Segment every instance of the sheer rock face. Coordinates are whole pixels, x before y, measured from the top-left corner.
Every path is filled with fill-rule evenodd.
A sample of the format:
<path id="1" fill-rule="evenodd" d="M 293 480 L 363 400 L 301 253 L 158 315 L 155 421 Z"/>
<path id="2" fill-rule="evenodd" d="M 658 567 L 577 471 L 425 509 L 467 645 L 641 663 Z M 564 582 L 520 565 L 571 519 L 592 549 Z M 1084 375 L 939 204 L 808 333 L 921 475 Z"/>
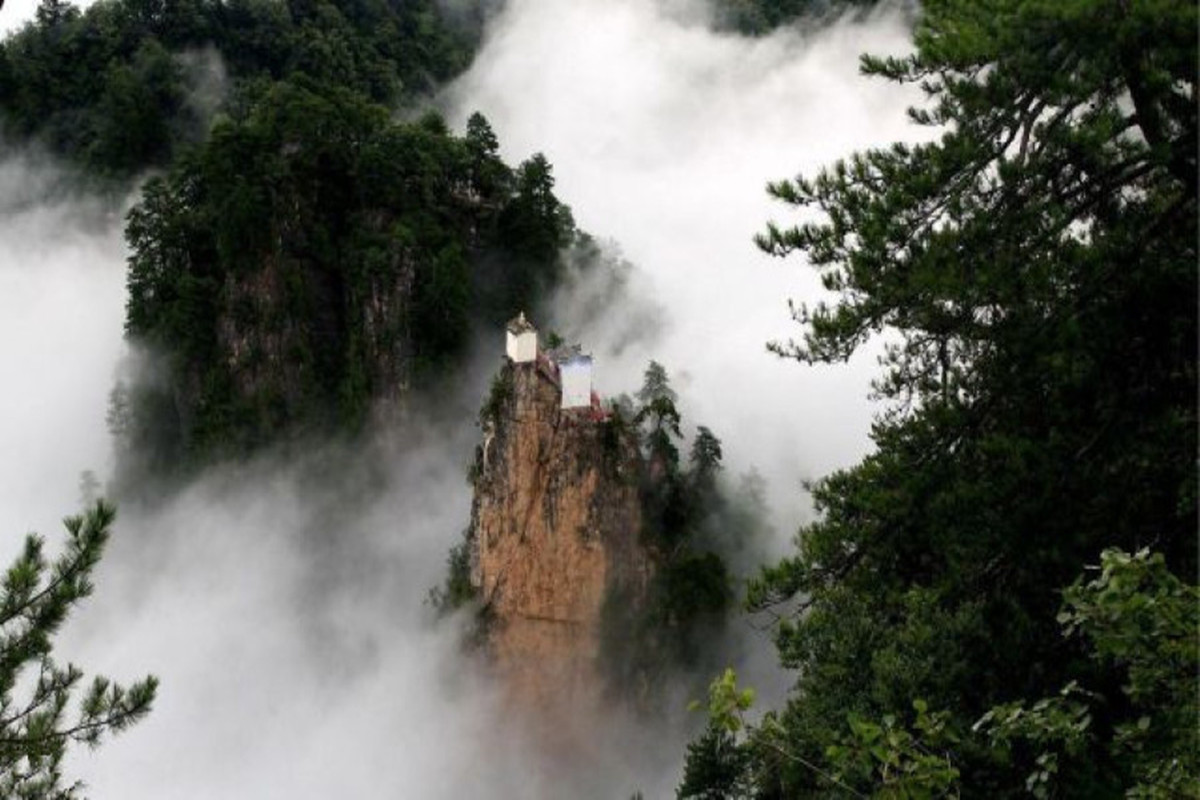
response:
<path id="1" fill-rule="evenodd" d="M 636 480 L 639 458 L 635 441 L 613 431 L 589 409 L 561 411 L 559 388 L 545 362 L 504 366 L 510 389 L 492 411 L 479 452 L 470 537 L 472 580 L 488 613 L 486 648 L 513 704 L 560 729 L 567 719 L 586 720 L 599 701 L 603 682 L 597 663 L 601 645 L 601 618 L 606 599 L 614 590 L 636 602 L 644 595 L 652 570 L 650 557 L 640 544 L 641 510 Z"/>
<path id="2" fill-rule="evenodd" d="M 375 412 L 388 419 L 401 409 L 410 383 L 413 349 L 409 323 L 417 264 L 411 254 L 395 244 L 381 257 L 382 268 L 352 285 L 344 277 L 309 260 L 284 255 L 267 258 L 259 269 L 245 274 L 225 276 L 216 321 L 216 353 L 229 377 L 234 398 L 245 407 L 258 410 L 262 417 L 256 426 L 270 431 L 287 420 L 303 420 L 315 403 L 333 404 L 333 400 L 321 400 L 323 379 L 357 368 Z M 201 397 L 199 374 L 187 396 Z M 269 409 L 258 408 L 261 398 L 270 398 Z"/>

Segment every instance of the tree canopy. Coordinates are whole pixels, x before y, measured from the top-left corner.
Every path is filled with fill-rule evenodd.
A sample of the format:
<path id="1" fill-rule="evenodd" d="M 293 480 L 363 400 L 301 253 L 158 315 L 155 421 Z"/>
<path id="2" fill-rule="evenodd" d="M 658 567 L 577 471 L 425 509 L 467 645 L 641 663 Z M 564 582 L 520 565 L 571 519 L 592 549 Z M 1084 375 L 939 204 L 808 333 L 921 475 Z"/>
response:
<path id="1" fill-rule="evenodd" d="M 166 165 L 185 145 L 203 140 L 213 108 L 205 108 L 199 97 L 219 107 L 238 104 L 243 91 L 258 84 L 302 77 L 347 88 L 377 103 L 393 104 L 418 97 L 467 66 L 474 46 L 476 32 L 445 17 L 435 0 L 334 2 L 330 0 L 100 0 L 83 11 L 63 0 L 42 0 L 34 20 L 0 44 L 0 133 L 13 140 L 34 139 L 101 176 L 124 177 L 149 167 Z"/>
<path id="2" fill-rule="evenodd" d="M 475 320 L 499 326 L 515 307 L 533 307 L 558 276 L 560 251 L 576 235 L 568 209 L 554 197 L 552 168 L 540 154 L 513 170 L 497 157 L 494 133 L 482 115 L 473 117 L 465 138 L 454 137 L 436 114 L 405 125 L 392 122 L 386 109 L 350 90 L 302 78 L 271 84 L 243 110 L 218 122 L 206 143 L 185 155 L 168 175 L 148 181 L 141 201 L 130 213 L 126 234 L 131 246 L 127 332 L 167 357 L 185 413 L 171 412 L 169 403 L 138 402 L 134 411 L 175 413 L 176 439 L 192 452 L 243 451 L 298 429 L 356 430 L 374 401 L 394 396 L 413 380 L 424 380 L 457 363 Z"/>
<path id="3" fill-rule="evenodd" d="M 179 464 L 243 452 L 314 430 L 355 433 L 373 408 L 398 404 L 411 384 L 445 373 L 461 355 L 475 323 L 499 324 L 518 308 L 532 309 L 560 277 L 560 252 L 577 237 L 570 209 L 555 197 L 553 167 L 541 153 L 512 168 L 499 158 L 499 140 L 482 114 L 470 117 L 464 138 L 452 135 L 439 115 L 410 113 L 403 124 L 391 119 L 396 107 L 408 107 L 467 66 L 477 41 L 482 6 L 383 0 L 101 0 L 82 11 L 64 0 L 43 0 L 35 20 L 0 44 L 0 134 L 13 141 L 39 143 L 81 166 L 85 174 L 119 187 L 153 169 L 125 230 L 131 249 L 126 331 L 160 361 L 162 377 L 116 388 L 111 417 L 127 446 L 121 452 L 152 463 L 137 476 L 170 474 Z"/>
<path id="4" fill-rule="evenodd" d="M 770 184 L 771 194 L 811 215 L 802 225 L 770 225 L 757 243 L 776 256 L 803 252 L 835 299 L 793 311 L 805 332 L 798 341 L 773 344 L 776 352 L 809 363 L 839 363 L 885 330 L 889 335 L 877 392 L 887 405 L 872 430 L 877 450 L 859 465 L 822 479 L 813 490 L 821 519 L 800 532 L 798 554 L 766 570 L 749 595 L 752 608 L 788 608 L 776 635 L 783 664 L 798 670 L 795 695 L 775 719 L 788 752 L 819 765 L 846 732 L 847 717 L 913 722 L 916 699 L 950 713 L 945 725 L 963 735 L 950 749 L 965 795 L 1021 796 L 1039 754 L 1025 746 L 999 753 L 970 728 L 994 706 L 1052 695 L 1074 679 L 1106 698 L 1092 724 L 1111 731 L 1122 722 L 1121 671 L 1087 656 L 1079 641 L 1058 635 L 1059 592 L 1108 547 L 1157 550 L 1168 570 L 1193 575 L 1196 567 L 1197 13 L 1195 3 L 1110 0 L 929 0 L 922 7 L 912 56 L 862 60 L 866 74 L 922 87 L 927 101 L 910 111 L 913 121 L 940 131 L 936 142 L 860 152 L 814 176 Z M 1113 796 L 1137 779 L 1100 744 L 1101 736 L 1058 758 L 1054 779 L 1075 796 Z M 760 796 L 838 795 L 840 791 L 803 763 L 763 751 Z"/>

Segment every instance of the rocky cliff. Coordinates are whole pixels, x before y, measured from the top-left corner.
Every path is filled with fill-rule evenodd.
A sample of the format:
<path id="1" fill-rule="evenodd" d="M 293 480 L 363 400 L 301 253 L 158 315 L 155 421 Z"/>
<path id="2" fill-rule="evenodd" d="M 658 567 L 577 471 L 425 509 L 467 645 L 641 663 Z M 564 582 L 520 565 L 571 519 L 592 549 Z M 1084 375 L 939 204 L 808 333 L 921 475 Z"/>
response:
<path id="1" fill-rule="evenodd" d="M 302 435 L 359 432 L 370 418 L 397 416 L 411 387 L 431 386 L 460 365 L 474 324 L 496 325 L 514 305 L 531 308 L 560 275 L 560 253 L 577 235 L 568 209 L 554 197 L 551 165 L 538 155 L 513 170 L 498 157 L 498 141 L 482 116 L 471 117 L 464 136 L 455 136 L 437 116 L 396 124 L 385 109 L 335 89 L 282 83 L 215 127 L 211 139 L 167 174 L 149 181 L 126 229 L 131 249 L 126 327 L 131 338 L 161 358 L 164 373 L 135 397 L 129 449 L 148 449 L 143 440 L 195 459 L 240 454 Z"/>
<path id="2" fill-rule="evenodd" d="M 560 409 L 560 391 L 553 366 L 543 359 L 531 364 L 506 364 L 483 415 L 484 439 L 477 456 L 474 500 L 469 538 L 471 577 L 488 619 L 484 645 L 513 705 L 566 735 L 560 724 L 570 719 L 587 719 L 605 684 L 598 669 L 606 602 L 617 597 L 635 604 L 645 597 L 653 572 L 651 557 L 639 541 L 642 515 L 636 476 L 640 462 L 635 439 L 595 409 Z"/>

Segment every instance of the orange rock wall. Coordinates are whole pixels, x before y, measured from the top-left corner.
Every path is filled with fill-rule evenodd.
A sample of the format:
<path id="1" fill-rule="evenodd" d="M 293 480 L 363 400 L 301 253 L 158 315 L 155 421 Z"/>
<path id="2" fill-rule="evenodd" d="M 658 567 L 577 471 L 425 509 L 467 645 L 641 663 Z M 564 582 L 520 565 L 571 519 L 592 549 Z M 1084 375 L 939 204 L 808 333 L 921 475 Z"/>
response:
<path id="1" fill-rule="evenodd" d="M 632 589 L 635 598 L 644 591 L 651 573 L 650 561 L 638 542 L 642 514 L 634 473 L 639 455 L 632 440 L 605 438 L 604 425 L 584 411 L 560 411 L 558 386 L 534 364 L 508 365 L 513 389 L 486 426 L 479 461 L 472 521 L 472 579 L 490 616 L 486 648 L 512 702 L 550 722 L 586 719 L 599 701 L 603 683 L 596 664 L 601 642 L 601 613 L 607 592 L 613 585 Z"/>

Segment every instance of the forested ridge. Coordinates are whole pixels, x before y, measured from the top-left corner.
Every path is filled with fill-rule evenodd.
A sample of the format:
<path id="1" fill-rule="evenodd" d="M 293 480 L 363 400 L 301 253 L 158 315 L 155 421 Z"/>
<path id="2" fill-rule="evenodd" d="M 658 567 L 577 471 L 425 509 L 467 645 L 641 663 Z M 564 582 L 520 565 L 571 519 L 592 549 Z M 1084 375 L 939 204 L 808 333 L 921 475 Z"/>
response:
<path id="1" fill-rule="evenodd" d="M 880 0 L 715 0 L 714 5 L 715 18 L 718 25 L 748 35 L 764 35 L 782 26 L 798 22 L 807 28 L 819 27 L 822 22 L 846 14 L 860 14 L 877 6 Z"/>
<path id="2" fill-rule="evenodd" d="M 487 120 L 477 115 L 460 137 L 432 112 L 408 123 L 393 120 L 395 108 L 410 109 L 470 63 L 483 11 L 473 6 L 450 14 L 433 2 L 99 2 L 82 11 L 60 0 L 44 0 L 32 22 L 5 41 L 0 52 L 0 125 L 6 138 L 38 145 L 76 165 L 86 180 L 119 189 L 153 168 L 163 173 L 144 182 L 125 231 L 130 247 L 126 332 L 158 362 L 158 378 L 118 385 L 108 417 L 130 462 L 144 475 L 241 454 L 306 433 L 355 433 L 379 406 L 401 407 L 408 389 L 452 371 L 475 324 L 499 325 L 516 308 L 533 308 L 557 280 L 561 252 L 578 237 L 568 208 L 554 196 L 552 166 L 540 154 L 513 168 L 498 158 L 499 143 Z"/>
<path id="3" fill-rule="evenodd" d="M 464 137 L 454 137 L 436 115 L 408 125 L 391 123 L 385 110 L 348 91 L 286 81 L 276 84 L 243 117 L 218 123 L 207 142 L 181 159 L 169 175 L 147 182 L 142 201 L 130 214 L 127 235 L 131 246 L 127 330 L 131 337 L 167 357 L 174 380 L 166 395 L 153 387 L 129 389 L 126 446 L 143 452 L 154 443 L 196 454 L 247 452 L 301 431 L 356 432 L 379 405 L 402 406 L 408 389 L 453 370 L 477 322 L 498 327 L 512 308 L 533 307 L 557 279 L 561 251 L 577 236 L 568 209 L 554 197 L 551 166 L 539 155 L 512 171 L 498 158 L 495 138 L 483 117 L 474 116 Z M 156 457 L 170 460 L 181 454 L 170 450 Z"/>
<path id="4" fill-rule="evenodd" d="M 560 251 L 577 239 L 568 208 L 554 196 L 552 166 L 540 155 L 514 169 L 498 160 L 498 141 L 484 118 L 460 140 L 432 115 L 412 124 L 389 120 L 390 109 L 412 108 L 470 63 L 491 4 L 418 2 L 289 0 L 184 1 L 101 0 L 82 11 L 64 0 L 42 0 L 32 21 L 0 45 L 0 135 L 39 146 L 75 165 L 88 181 L 119 190 L 153 169 L 165 173 L 146 182 L 126 230 L 131 249 L 127 334 L 150 349 L 166 378 L 117 387 L 109 417 L 127 455 L 146 461 L 142 472 L 240 454 L 307 432 L 357 431 L 375 406 L 400 404 L 407 389 L 453 368 L 474 323 L 500 324 L 516 308 L 532 309 L 558 279 Z M 743 4 L 718 11 L 719 20 L 745 32 L 762 33 L 816 7 L 811 4 Z"/>
<path id="5" fill-rule="evenodd" d="M 221 104 L 236 107 L 261 91 L 261 85 L 302 75 L 321 84 L 342 87 L 377 103 L 395 105 L 428 93 L 469 64 L 476 39 L 470 19 L 446 20 L 433 0 L 343 2 L 259 0 L 101 0 L 82 11 L 65 0 L 43 0 L 33 21 L 5 40 L 0 48 L 0 132 L 12 141 L 31 139 L 103 176 L 120 177 L 169 162 L 182 146 L 204 139 L 212 110 L 196 102 L 196 94 L 216 94 Z"/>
<path id="6" fill-rule="evenodd" d="M 380 105 L 405 104 L 430 93 L 470 64 L 486 15 L 502 4 L 480 1 L 455 4 L 452 11 L 432 0 L 230 0 L 100 0 L 82 11 L 67 0 L 42 0 L 34 20 L 0 43 L 0 134 L 14 141 L 34 140 L 105 178 L 120 178 L 169 163 L 182 147 L 203 140 L 213 107 L 243 105 L 267 83 L 303 76 L 323 84 L 349 89 Z M 715 13 L 719 23 L 747 33 L 761 34 L 806 14 L 872 6 L 876 0 L 720 0 Z"/>

